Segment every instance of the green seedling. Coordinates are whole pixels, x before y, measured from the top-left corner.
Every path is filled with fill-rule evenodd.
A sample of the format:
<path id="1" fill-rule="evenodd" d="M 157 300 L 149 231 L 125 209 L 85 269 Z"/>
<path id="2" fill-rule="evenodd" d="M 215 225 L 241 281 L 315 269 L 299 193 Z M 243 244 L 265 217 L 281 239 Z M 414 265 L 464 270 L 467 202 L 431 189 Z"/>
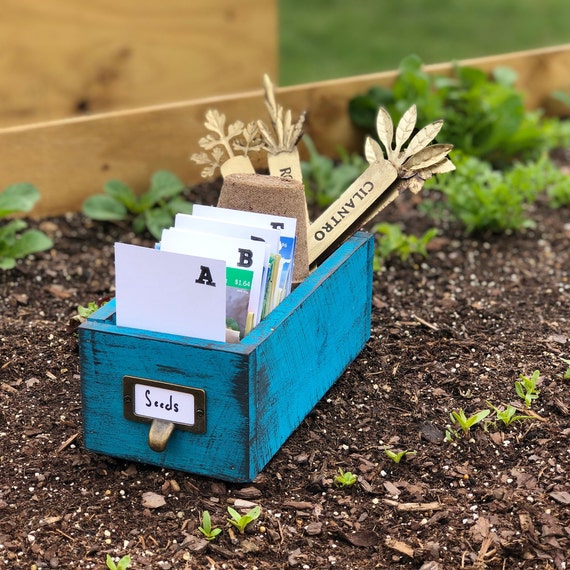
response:
<path id="1" fill-rule="evenodd" d="M 562 173 L 545 154 L 537 160 L 517 164 L 509 170 L 501 171 L 493 168 L 490 163 L 457 151 L 453 151 L 453 161 L 457 168 L 453 177 L 432 178 L 426 182 L 426 189 L 436 189 L 445 196 L 445 200 L 434 201 L 428 200 L 420 204 L 420 208 L 428 214 L 443 216 L 460 221 L 468 234 L 487 231 L 501 233 L 511 229 L 517 231 L 535 226 L 534 221 L 528 215 L 531 205 L 536 202 L 540 192 L 546 191 L 549 204 L 553 207 L 560 207 L 570 202 L 570 179 Z"/>
<path id="2" fill-rule="evenodd" d="M 231 517 L 227 520 L 243 535 L 245 529 L 251 522 L 259 517 L 261 512 L 261 507 L 257 506 L 253 508 L 244 515 L 241 515 L 235 510 L 231 507 L 228 506 L 227 510 Z"/>
<path id="3" fill-rule="evenodd" d="M 11 269 L 16 266 L 16 261 L 29 255 L 51 248 L 53 244 L 52 240 L 41 231 L 34 229 L 27 229 L 27 223 L 21 219 L 13 219 L 4 224 L 0 222 L 0 269 L 5 270 Z M 40 193 L 33 185 L 26 183 L 10 185 L 0 193 L 0 220 L 9 216 L 29 212 L 40 198 Z"/>
<path id="4" fill-rule="evenodd" d="M 453 426 L 447 425 L 446 428 L 444 440 L 446 442 L 451 442 L 455 440 L 455 439 L 459 439 L 461 436 L 460 432 L 452 427 Z"/>
<path id="5" fill-rule="evenodd" d="M 564 374 L 563 378 L 566 379 L 570 379 L 570 361 L 569 359 L 559 358 L 568 366 Z"/>
<path id="6" fill-rule="evenodd" d="M 490 413 L 489 409 L 482 410 L 476 413 L 471 416 L 467 417 L 463 409 L 456 411 L 452 411 L 450 414 L 450 418 L 454 425 L 459 426 L 465 436 L 470 430 L 470 428 L 478 424 L 484 420 Z"/>
<path id="7" fill-rule="evenodd" d="M 397 256 L 402 262 L 406 262 L 411 257 L 415 256 L 425 258 L 428 256 L 427 247 L 428 243 L 437 235 L 438 231 L 436 228 L 429 229 L 421 237 L 405 234 L 398 224 L 380 223 L 373 227 L 373 232 L 380 235 L 375 253 L 375 266 L 380 266 L 379 258 L 384 260 L 392 256 Z"/>
<path id="8" fill-rule="evenodd" d="M 77 314 L 70 318 L 70 324 L 74 329 L 81 324 L 100 308 L 108 302 L 110 301 L 111 297 L 109 296 L 101 297 L 97 302 L 91 301 L 85 306 L 79 305 L 77 308 Z"/>
<path id="9" fill-rule="evenodd" d="M 523 421 L 529 419 L 533 419 L 533 417 L 527 415 L 517 414 L 517 409 L 510 404 L 505 407 L 507 408 L 498 408 L 496 407 L 487 400 L 487 405 L 494 411 L 497 418 L 497 420 L 501 421 L 507 428 L 513 423 L 517 421 Z"/>
<path id="10" fill-rule="evenodd" d="M 104 193 L 89 197 L 83 204 L 82 212 L 89 218 L 102 221 L 129 221 L 135 233 L 142 233 L 145 229 L 157 239 L 160 239 L 162 230 L 172 225 L 174 217 L 177 213 L 192 213 L 192 204 L 186 201 L 181 195 L 186 189 L 185 184 L 173 173 L 166 171 L 157 171 L 152 175 L 149 190 L 138 197 L 130 186 L 119 180 L 108 181 L 104 186 Z"/>
<path id="11" fill-rule="evenodd" d="M 106 561 L 107 568 L 110 570 L 125 570 L 130 567 L 131 561 L 130 556 L 126 555 L 121 558 L 116 565 L 110 555 L 107 554 Z"/>
<path id="12" fill-rule="evenodd" d="M 348 471 L 345 472 L 342 468 L 338 468 L 338 474 L 335 476 L 334 481 L 338 486 L 343 487 L 350 487 L 354 485 L 357 481 L 357 476 Z"/>
<path id="13" fill-rule="evenodd" d="M 540 391 L 536 386 L 540 376 L 540 372 L 536 369 L 530 378 L 522 374 L 519 375 L 521 381 L 515 381 L 515 387 L 517 394 L 524 402 L 526 407 L 530 408 L 533 401 L 538 398 Z"/>
<path id="14" fill-rule="evenodd" d="M 395 463 L 400 463 L 402 459 L 416 455 L 417 452 L 408 450 L 398 452 L 394 452 L 386 448 L 384 449 L 385 455 Z"/>
<path id="15" fill-rule="evenodd" d="M 89 302 L 87 306 L 83 306 L 79 305 L 77 308 L 78 315 L 83 318 L 86 319 L 92 314 L 97 311 L 100 306 L 98 303 L 94 302 Z"/>
<path id="16" fill-rule="evenodd" d="M 220 528 L 212 527 L 211 522 L 211 518 L 209 513 L 206 509 L 202 514 L 202 525 L 198 529 L 204 536 L 209 542 L 215 539 L 217 535 L 223 531 Z"/>

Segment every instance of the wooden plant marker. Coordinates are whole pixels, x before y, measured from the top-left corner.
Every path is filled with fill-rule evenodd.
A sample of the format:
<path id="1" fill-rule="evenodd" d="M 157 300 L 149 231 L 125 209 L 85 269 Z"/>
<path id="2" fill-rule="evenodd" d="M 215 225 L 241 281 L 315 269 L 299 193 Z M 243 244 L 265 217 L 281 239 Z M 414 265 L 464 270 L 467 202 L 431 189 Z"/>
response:
<path id="1" fill-rule="evenodd" d="M 199 140 L 199 146 L 212 153 L 204 152 L 192 154 L 190 158 L 198 164 L 206 165 L 201 174 L 203 178 L 213 176 L 219 167 L 223 178 L 230 174 L 237 173 L 245 173 L 254 174 L 255 170 L 248 156 L 248 152 L 260 150 L 262 143 L 256 123 L 252 121 L 247 125 L 238 120 L 228 126 L 226 131 L 226 116 L 216 110 L 209 109 L 206 114 L 205 127 L 212 132 Z"/>
<path id="2" fill-rule="evenodd" d="M 352 234 L 363 225 L 362 220 L 375 205 L 375 203 L 386 189 L 397 179 L 397 170 L 389 161 L 384 161 L 373 164 L 361 175 L 349 187 L 338 199 L 309 226 L 308 245 L 309 264 L 312 265 L 324 257 L 331 249 L 336 249 L 345 238 Z"/>
<path id="3" fill-rule="evenodd" d="M 305 119 L 305 113 L 301 114 L 296 123 L 293 124 L 291 110 L 285 111 L 283 107 L 276 102 L 274 85 L 268 76 L 264 75 L 265 104 L 269 113 L 274 134 L 270 130 L 260 119 L 257 123 L 263 142 L 263 149 L 267 151 L 270 176 L 296 180 L 302 182 L 302 174 L 299 154 L 296 146 L 303 133 L 303 126 Z"/>
<path id="4" fill-rule="evenodd" d="M 376 124 L 380 144 L 370 137 L 365 142 L 365 156 L 370 165 L 362 175 L 309 227 L 308 244 L 309 265 L 314 266 L 356 231 L 368 222 L 405 190 L 409 189 L 415 193 L 419 192 L 425 180 L 434 174 L 452 171 L 455 167 L 447 157 L 453 145 L 443 144 L 428 145 L 437 135 L 443 125 L 443 120 L 436 121 L 425 127 L 412 137 L 405 149 L 402 148 L 412 134 L 417 120 L 417 108 L 413 106 L 402 116 L 395 133 L 391 118 L 387 111 L 381 107 L 378 113 Z"/>

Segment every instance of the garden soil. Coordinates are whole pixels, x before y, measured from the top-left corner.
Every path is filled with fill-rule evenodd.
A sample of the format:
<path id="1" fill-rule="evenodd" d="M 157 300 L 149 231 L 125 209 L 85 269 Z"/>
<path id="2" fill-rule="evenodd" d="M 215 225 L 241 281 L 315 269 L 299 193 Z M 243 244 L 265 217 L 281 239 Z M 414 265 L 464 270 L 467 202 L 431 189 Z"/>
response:
<path id="1" fill-rule="evenodd" d="M 537 227 L 520 233 L 468 236 L 454 223 L 440 224 L 441 234 L 431 242 L 427 259 L 389 260 L 374 275 L 371 336 L 361 353 L 251 484 L 236 484 L 96 454 L 83 449 L 80 377 L 75 315 L 77 306 L 114 295 L 113 243 L 119 241 L 152 245 L 150 240 L 132 234 L 126 226 L 96 223 L 74 214 L 32 222 L 54 238 L 54 249 L 19 262 L 14 270 L 0 273 L 0 567 L 11 569 L 105 569 L 107 553 L 116 561 L 129 554 L 132 569 L 422 569 L 565 569 L 570 559 L 570 379 L 565 379 L 570 351 L 570 217 L 568 209 L 553 210 L 540 202 L 529 212 Z M 463 410 L 468 417 L 488 407 L 487 401 L 500 408 L 510 404 L 529 418 L 506 426 L 489 418 L 445 442 L 451 412 Z M 405 233 L 418 235 L 435 224 L 417 209 L 418 196 L 403 195 L 375 221 L 402 222 Z M 241 534 L 227 523 L 229 505 L 242 511 L 259 504 L 262 514 Z M 538 396 L 527 409 L 514 387 L 521 374 L 531 376 L 538 369 Z M 207 510 L 222 533 L 209 543 L 199 531 L 201 513 Z M 188 199 L 215 204 L 216 185 L 194 188 Z M 334 482 L 340 470 L 353 473 L 358 481 L 345 489 Z M 386 451 L 411 451 L 397 464 Z"/>

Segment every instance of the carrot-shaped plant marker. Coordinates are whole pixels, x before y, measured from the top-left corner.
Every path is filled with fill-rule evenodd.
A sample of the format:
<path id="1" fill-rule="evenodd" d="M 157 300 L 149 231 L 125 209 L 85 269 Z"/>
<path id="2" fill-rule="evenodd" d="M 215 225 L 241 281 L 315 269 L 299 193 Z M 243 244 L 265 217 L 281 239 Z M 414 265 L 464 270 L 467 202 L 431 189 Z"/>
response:
<path id="1" fill-rule="evenodd" d="M 443 126 L 443 120 L 436 121 L 426 126 L 410 139 L 417 121 L 417 109 L 413 105 L 402 117 L 395 131 L 390 115 L 385 109 L 381 108 L 377 116 L 376 127 L 380 143 L 369 137 L 365 143 L 365 156 L 370 165 L 341 196 L 315 221 L 309 226 L 308 239 L 309 265 L 316 264 L 351 235 L 369 221 L 406 189 L 416 193 L 422 188 L 424 181 L 433 175 L 454 170 L 454 165 L 447 157 L 452 148 L 450 144 L 434 144 L 429 146 Z"/>
<path id="2" fill-rule="evenodd" d="M 263 81 L 265 96 L 265 104 L 269 113 L 272 130 L 261 120 L 256 121 L 263 140 L 262 148 L 268 152 L 268 163 L 270 175 L 282 178 L 291 178 L 302 182 L 301 167 L 297 144 L 303 134 L 303 126 L 305 119 L 305 112 L 301 114 L 295 123 L 293 123 L 291 110 L 285 111 L 283 107 L 276 102 L 274 86 L 268 75 L 264 75 Z"/>
<path id="3" fill-rule="evenodd" d="M 205 127 L 212 132 L 199 140 L 199 146 L 208 152 L 195 153 L 189 158 L 198 164 L 206 165 L 201 173 L 202 177 L 210 177 L 214 175 L 219 167 L 223 177 L 233 173 L 256 173 L 248 156 L 248 152 L 261 150 L 262 141 L 255 121 L 246 125 L 241 121 L 236 121 L 228 125 L 226 131 L 226 116 L 216 110 L 208 110 L 206 114 Z"/>

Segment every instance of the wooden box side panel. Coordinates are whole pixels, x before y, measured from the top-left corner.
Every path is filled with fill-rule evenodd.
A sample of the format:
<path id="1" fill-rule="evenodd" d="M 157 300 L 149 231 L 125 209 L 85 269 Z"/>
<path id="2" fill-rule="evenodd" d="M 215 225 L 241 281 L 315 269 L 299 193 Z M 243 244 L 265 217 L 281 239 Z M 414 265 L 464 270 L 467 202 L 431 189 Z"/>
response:
<path id="1" fill-rule="evenodd" d="M 80 354 L 84 444 L 89 450 L 133 460 L 231 480 L 247 480 L 249 475 L 249 402 L 250 398 L 248 357 L 240 354 L 196 347 L 147 335 L 139 337 L 121 333 L 117 326 L 94 322 L 80 328 Z M 206 433 L 198 434 L 175 430 L 163 452 L 154 452 L 148 445 L 149 424 L 131 421 L 124 418 L 122 384 L 125 375 L 171 383 L 206 390 Z"/>
<path id="2" fill-rule="evenodd" d="M 260 471 L 363 348 L 370 335 L 373 239 L 369 234 L 359 233 L 348 241 L 319 269 L 322 273 L 316 277 L 320 282 L 295 310 L 289 313 L 274 330 L 268 342 L 262 343 L 256 353 L 256 376 L 253 381 L 255 404 L 252 408 L 251 461 L 253 473 Z M 311 276 L 300 287 L 311 285 Z"/>
<path id="3" fill-rule="evenodd" d="M 0 87 L 0 126 L 8 126 L 68 117 L 94 112 L 98 113 L 241 91 L 258 87 L 263 73 L 275 74 L 277 70 L 277 4 L 275 0 L 241 0 L 238 4 L 231 0 L 160 0 L 91 0 L 87 3 L 70 0 L 27 0 L 23 2 L 3 2 L 0 23 L 0 75 L 4 88 Z"/>

